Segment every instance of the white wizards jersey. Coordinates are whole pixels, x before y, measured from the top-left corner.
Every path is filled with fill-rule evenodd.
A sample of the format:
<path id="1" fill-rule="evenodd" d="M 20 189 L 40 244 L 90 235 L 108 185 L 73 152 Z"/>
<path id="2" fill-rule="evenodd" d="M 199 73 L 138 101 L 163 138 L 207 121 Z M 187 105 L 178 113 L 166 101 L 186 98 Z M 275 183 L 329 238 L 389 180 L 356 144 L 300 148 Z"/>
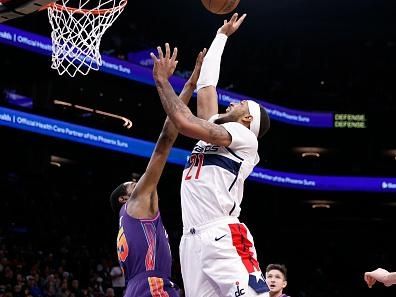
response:
<path id="1" fill-rule="evenodd" d="M 228 131 L 232 138 L 231 144 L 227 147 L 210 144 L 201 140 L 195 146 L 188 160 L 183 173 L 181 187 L 181 197 L 183 226 L 186 230 L 194 226 L 200 225 L 221 217 L 228 216 L 234 216 L 238 217 L 240 213 L 240 206 L 243 196 L 244 181 L 248 177 L 259 160 L 258 153 L 258 142 L 256 137 L 253 132 L 243 125 L 236 122 L 229 122 L 221 125 Z"/>

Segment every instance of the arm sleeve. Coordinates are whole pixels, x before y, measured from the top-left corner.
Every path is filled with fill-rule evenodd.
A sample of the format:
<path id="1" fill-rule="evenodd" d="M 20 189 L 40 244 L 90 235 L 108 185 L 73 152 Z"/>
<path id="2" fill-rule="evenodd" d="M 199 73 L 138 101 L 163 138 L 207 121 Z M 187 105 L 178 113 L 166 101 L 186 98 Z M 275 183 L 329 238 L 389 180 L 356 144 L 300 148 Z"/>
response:
<path id="1" fill-rule="evenodd" d="M 208 86 L 212 86 L 216 87 L 218 82 L 220 73 L 221 57 L 228 37 L 222 33 L 217 34 L 210 47 L 205 57 L 203 62 L 202 67 L 199 78 L 197 82 L 197 91 L 204 87 Z"/>

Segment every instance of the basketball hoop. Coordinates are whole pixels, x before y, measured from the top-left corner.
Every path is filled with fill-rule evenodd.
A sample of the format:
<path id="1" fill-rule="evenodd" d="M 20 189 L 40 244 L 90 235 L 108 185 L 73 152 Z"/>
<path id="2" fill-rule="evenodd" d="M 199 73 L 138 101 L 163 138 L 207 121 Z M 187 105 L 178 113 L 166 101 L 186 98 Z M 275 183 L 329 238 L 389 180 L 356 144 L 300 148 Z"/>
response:
<path id="1" fill-rule="evenodd" d="M 52 40 L 52 63 L 51 68 L 56 69 L 60 75 L 66 73 L 73 77 L 78 72 L 84 75 L 88 74 L 91 69 L 98 70 L 102 64 L 102 60 L 100 52 L 100 44 L 102 36 L 105 32 L 119 16 L 127 3 L 127 0 L 60 0 L 61 4 L 53 3 L 48 6 L 48 15 L 52 30 L 51 36 Z"/>

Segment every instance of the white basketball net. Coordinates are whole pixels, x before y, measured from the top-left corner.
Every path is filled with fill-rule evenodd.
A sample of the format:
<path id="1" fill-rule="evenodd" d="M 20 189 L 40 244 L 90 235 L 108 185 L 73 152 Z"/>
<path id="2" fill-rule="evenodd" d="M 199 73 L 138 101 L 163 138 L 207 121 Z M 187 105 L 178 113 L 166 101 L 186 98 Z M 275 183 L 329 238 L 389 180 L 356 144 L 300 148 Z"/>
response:
<path id="1" fill-rule="evenodd" d="M 102 63 L 101 55 L 99 50 L 102 36 L 117 18 L 123 10 L 128 0 L 60 0 L 59 4 L 54 4 L 48 7 L 48 15 L 52 30 L 51 36 L 52 40 L 52 63 L 51 68 L 56 69 L 60 75 L 66 73 L 73 77 L 78 72 L 84 75 L 88 74 L 91 69 L 98 70 Z"/>

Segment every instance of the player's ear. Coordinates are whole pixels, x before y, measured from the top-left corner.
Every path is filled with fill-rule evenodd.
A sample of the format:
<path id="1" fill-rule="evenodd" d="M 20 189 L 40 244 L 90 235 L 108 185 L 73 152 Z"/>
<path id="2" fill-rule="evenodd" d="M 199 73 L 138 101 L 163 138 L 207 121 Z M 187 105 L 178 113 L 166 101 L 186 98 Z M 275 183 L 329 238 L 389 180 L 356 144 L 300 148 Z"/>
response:
<path id="1" fill-rule="evenodd" d="M 245 114 L 242 119 L 243 121 L 250 124 L 252 122 L 253 118 L 253 116 L 249 114 Z"/>
<path id="2" fill-rule="evenodd" d="M 121 195 L 118 199 L 118 202 L 123 204 L 126 203 L 129 197 L 124 195 L 122 197 Z"/>

